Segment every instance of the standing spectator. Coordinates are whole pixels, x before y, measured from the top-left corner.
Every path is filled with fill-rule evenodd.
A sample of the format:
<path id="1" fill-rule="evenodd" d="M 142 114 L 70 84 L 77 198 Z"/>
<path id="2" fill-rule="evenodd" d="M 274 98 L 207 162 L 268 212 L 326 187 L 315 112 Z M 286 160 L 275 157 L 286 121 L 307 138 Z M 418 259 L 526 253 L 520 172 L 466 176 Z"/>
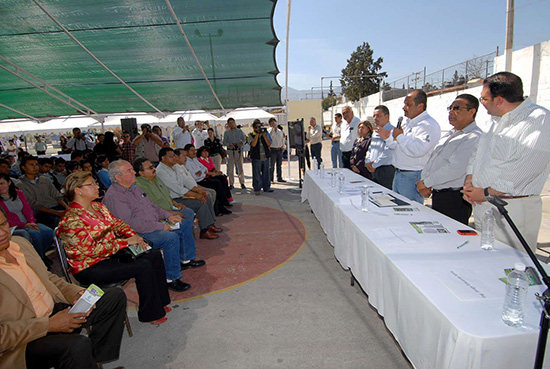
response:
<path id="1" fill-rule="evenodd" d="M 93 142 L 81 132 L 80 128 L 75 127 L 72 131 L 73 131 L 73 136 L 67 143 L 67 147 L 72 151 L 78 150 L 79 151 L 83 151 L 92 150 L 94 146 Z"/>
<path id="2" fill-rule="evenodd" d="M 122 138 L 122 142 L 120 146 L 122 159 L 132 163 L 135 161 L 135 153 L 136 147 L 132 141 L 131 138 L 130 132 L 127 131 L 123 131 Z"/>
<path id="3" fill-rule="evenodd" d="M 320 126 L 316 124 L 316 120 L 313 116 L 310 119 L 310 125 L 307 132 L 307 139 L 310 144 L 311 157 L 317 160 L 318 168 L 322 162 L 321 152 L 322 148 L 322 130 Z"/>
<path id="4" fill-rule="evenodd" d="M 256 195 L 260 195 L 262 187 L 265 192 L 274 192 L 270 187 L 271 184 L 269 170 L 269 164 L 271 140 L 268 136 L 267 130 L 263 128 L 261 123 L 257 118 L 253 124 L 253 131 L 249 134 L 248 139 L 250 146 L 250 155 L 252 160 L 253 178 L 253 187 Z"/>
<path id="5" fill-rule="evenodd" d="M 117 144 L 114 139 L 115 137 L 114 133 L 110 131 L 109 131 L 105 133 L 104 146 L 104 151 L 107 156 L 111 162 L 119 159 L 122 154 L 121 150 Z"/>
<path id="6" fill-rule="evenodd" d="M 136 137 L 133 142 L 136 147 L 135 154 L 136 152 L 136 157 L 142 157 L 146 158 L 156 165 L 159 161 L 158 154 L 160 150 L 164 144 L 162 140 L 156 134 L 152 132 L 151 126 L 148 124 L 141 124 L 142 135 Z"/>
<path id="7" fill-rule="evenodd" d="M 441 134 L 439 124 L 426 112 L 427 106 L 427 96 L 425 92 L 421 90 L 414 90 L 406 96 L 403 109 L 408 120 L 403 124 L 403 128 L 394 128 L 390 138 L 390 132 L 384 129 L 379 129 L 380 136 L 385 139 L 389 148 L 393 150 L 393 164 L 396 169 L 393 185 L 393 190 L 411 200 L 423 203 L 423 196 L 418 192 L 416 184 L 421 178 L 421 171 L 425 166 L 429 158 L 431 153 L 439 141 Z"/>
<path id="8" fill-rule="evenodd" d="M 336 112 L 335 117 L 335 123 L 333 123 L 332 128 L 331 140 L 332 140 L 331 150 L 332 168 L 343 168 L 342 157 L 342 153 L 340 148 L 341 128 L 342 118 L 342 114 Z"/>
<path id="9" fill-rule="evenodd" d="M 66 137 L 64 136 L 60 136 L 59 140 L 60 142 L 60 148 L 61 150 L 57 153 L 60 154 L 67 154 L 71 152 L 71 150 L 67 145 L 68 141 Z"/>
<path id="10" fill-rule="evenodd" d="M 44 141 L 43 143 L 42 140 L 41 136 L 36 136 L 35 150 L 38 156 L 39 155 L 45 155 L 47 150 L 47 145 Z"/>
<path id="11" fill-rule="evenodd" d="M 189 133 L 189 128 L 185 121 L 183 117 L 179 117 L 177 120 L 177 127 L 173 129 L 172 135 L 174 142 L 175 148 L 184 148 L 188 144 L 192 144 L 192 137 L 190 131 Z"/>
<path id="12" fill-rule="evenodd" d="M 67 206 L 63 199 L 63 197 L 50 181 L 44 177 L 38 177 L 39 165 L 36 157 L 29 156 L 22 159 L 21 166 L 24 175 L 16 182 L 16 186 L 23 191 L 30 205 L 34 212 L 35 218 L 41 223 L 53 229 L 58 226 L 59 220 Z"/>
<path id="13" fill-rule="evenodd" d="M 242 189 L 246 189 L 244 176 L 243 165 L 242 147 L 246 141 L 246 137 L 243 131 L 239 128 L 237 128 L 235 120 L 230 117 L 227 121 L 229 129 L 224 132 L 223 143 L 227 148 L 227 173 L 230 183 L 230 189 L 233 189 L 234 185 L 234 176 L 235 164 L 237 167 L 240 184 Z"/>
<path id="14" fill-rule="evenodd" d="M 219 171 L 221 170 L 221 166 L 222 158 L 221 154 L 223 149 L 220 140 L 216 136 L 213 128 L 208 128 L 207 133 L 208 131 L 208 138 L 205 140 L 204 145 L 208 150 L 209 155 L 212 160 L 216 170 Z"/>
<path id="15" fill-rule="evenodd" d="M 272 183 L 274 183 L 275 167 L 277 170 L 277 181 L 282 183 L 287 182 L 283 179 L 282 172 L 282 164 L 284 145 L 284 134 L 282 130 L 278 128 L 276 118 L 270 118 L 269 121 L 270 128 L 268 130 L 272 140 L 272 144 L 270 148 L 271 155 L 270 160 L 270 178 Z"/>
<path id="16" fill-rule="evenodd" d="M 392 150 L 390 150 L 384 139 L 377 133 L 382 129 L 391 132 L 394 128 L 389 121 L 390 117 L 389 109 L 383 105 L 379 105 L 374 108 L 373 117 L 375 125 L 375 131 L 372 136 L 366 159 L 365 158 L 367 168 L 372 175 L 372 180 L 377 183 L 391 190 L 393 187 L 393 181 L 395 173 L 395 169 L 392 164 Z"/>
<path id="17" fill-rule="evenodd" d="M 493 122 L 487 133 L 482 135 L 476 150 L 470 158 L 463 190 L 465 199 L 474 205 L 474 216 L 476 229 L 481 229 L 482 218 L 486 210 L 494 207 L 486 201 L 488 196 L 500 196 L 508 203 L 506 209 L 534 253 L 537 247 L 537 239 L 542 216 L 542 203 L 540 195 L 550 171 L 550 147 L 547 142 L 550 135 L 550 111 L 533 103 L 529 98 L 525 99 L 522 82 L 517 75 L 507 72 L 499 72 L 484 80 L 480 101 L 492 117 Z M 523 248 L 511 228 L 500 214 L 495 214 L 495 238 L 522 251 Z"/>
<path id="18" fill-rule="evenodd" d="M 163 142 L 163 146 L 161 147 L 170 147 L 170 144 L 168 138 L 162 135 L 162 130 L 160 126 L 156 125 L 152 128 L 154 134 L 156 134 Z"/>
<path id="19" fill-rule="evenodd" d="M 365 165 L 365 160 L 366 154 L 371 142 L 372 132 L 373 134 L 373 128 L 371 123 L 367 121 L 359 122 L 358 129 L 358 137 L 355 141 L 350 160 L 351 169 L 355 172 L 368 179 L 372 178 L 371 174 L 368 170 Z"/>
<path id="20" fill-rule="evenodd" d="M 357 137 L 357 128 L 360 121 L 359 117 L 355 117 L 352 108 L 349 106 L 345 106 L 342 111 L 342 114 L 345 120 L 341 125 L 340 147 L 342 154 L 343 167 L 346 168 L 351 169 L 350 162 L 351 152 L 354 143 Z"/>
<path id="21" fill-rule="evenodd" d="M 104 154 L 106 153 L 105 149 L 105 145 L 104 143 L 105 139 L 105 135 L 103 133 L 99 133 L 96 138 L 96 143 L 93 149 L 93 153 L 94 152 L 98 155 Z"/>
<path id="22" fill-rule="evenodd" d="M 199 121 L 195 121 L 195 128 L 192 133 L 192 134 L 194 141 L 194 146 L 196 147 L 200 147 L 204 146 L 204 141 L 208 138 L 208 134 L 206 130 L 205 130 L 203 126 L 203 122 Z"/>

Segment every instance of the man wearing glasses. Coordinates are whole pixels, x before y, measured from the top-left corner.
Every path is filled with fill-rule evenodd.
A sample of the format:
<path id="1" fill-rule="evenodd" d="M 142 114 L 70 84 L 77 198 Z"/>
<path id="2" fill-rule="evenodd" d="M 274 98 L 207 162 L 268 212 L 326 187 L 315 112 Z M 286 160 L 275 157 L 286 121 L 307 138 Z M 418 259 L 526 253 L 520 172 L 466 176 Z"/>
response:
<path id="1" fill-rule="evenodd" d="M 508 203 L 506 209 L 532 250 L 536 250 L 538 233 L 540 226 L 542 213 L 541 192 L 550 172 L 550 146 L 547 141 L 550 136 L 550 111 L 533 103 L 530 99 L 524 99 L 522 81 L 518 76 L 509 72 L 499 72 L 485 79 L 480 100 L 493 120 L 489 131 L 481 136 L 478 147 L 470 158 L 463 190 L 464 198 L 474 206 L 475 227 L 480 230 L 482 218 L 486 210 L 494 207 L 486 201 L 488 196 L 499 196 Z M 522 251 L 522 246 L 503 217 L 495 209 L 495 238 Z"/>
<path id="2" fill-rule="evenodd" d="M 469 158 L 476 147 L 482 132 L 475 123 L 475 119 L 479 106 L 479 100 L 470 94 L 463 94 L 458 96 L 448 108 L 449 113 L 448 118 L 450 123 L 454 128 L 442 137 L 429 159 L 421 174 L 421 180 L 416 183 L 418 192 L 425 197 L 432 195 L 432 209 L 437 211 L 467 225 L 472 211 L 472 205 L 464 200 L 461 192 L 465 177 Z"/>
<path id="3" fill-rule="evenodd" d="M 127 131 L 123 131 L 122 138 L 121 148 L 122 154 L 122 159 L 132 163 L 135 161 L 135 151 L 136 147 L 133 142 L 132 142 L 130 133 Z"/>

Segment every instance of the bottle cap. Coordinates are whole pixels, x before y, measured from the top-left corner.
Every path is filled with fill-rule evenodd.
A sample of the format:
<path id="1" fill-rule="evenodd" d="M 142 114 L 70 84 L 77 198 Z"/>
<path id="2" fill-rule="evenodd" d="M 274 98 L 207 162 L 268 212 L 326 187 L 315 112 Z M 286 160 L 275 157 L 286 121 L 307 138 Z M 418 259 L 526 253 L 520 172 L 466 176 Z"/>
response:
<path id="1" fill-rule="evenodd" d="M 520 271 L 525 271 L 526 269 L 526 268 L 525 264 L 521 263 L 522 262 L 517 262 L 516 264 L 515 262 L 514 269 Z"/>

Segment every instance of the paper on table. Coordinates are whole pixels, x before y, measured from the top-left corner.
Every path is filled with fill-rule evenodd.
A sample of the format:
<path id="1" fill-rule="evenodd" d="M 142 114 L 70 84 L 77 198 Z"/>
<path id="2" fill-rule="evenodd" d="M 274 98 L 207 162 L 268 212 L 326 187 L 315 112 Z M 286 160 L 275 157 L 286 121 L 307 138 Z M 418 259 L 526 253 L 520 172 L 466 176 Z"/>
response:
<path id="1" fill-rule="evenodd" d="M 372 232 L 369 232 L 369 237 L 377 242 L 381 241 L 391 246 L 398 246 L 420 244 L 419 240 L 413 236 L 411 236 L 411 232 L 407 229 L 402 227 L 385 227 L 383 228 L 376 228 L 372 229 Z"/>
<path id="2" fill-rule="evenodd" d="M 461 301 L 467 301 L 491 299 L 501 298 L 505 290 L 493 287 L 491 288 L 483 279 L 487 277 L 482 274 L 484 273 L 477 270 L 464 268 L 455 268 L 457 269 L 447 270 L 442 269 L 431 271 L 441 283 L 446 287 Z"/>

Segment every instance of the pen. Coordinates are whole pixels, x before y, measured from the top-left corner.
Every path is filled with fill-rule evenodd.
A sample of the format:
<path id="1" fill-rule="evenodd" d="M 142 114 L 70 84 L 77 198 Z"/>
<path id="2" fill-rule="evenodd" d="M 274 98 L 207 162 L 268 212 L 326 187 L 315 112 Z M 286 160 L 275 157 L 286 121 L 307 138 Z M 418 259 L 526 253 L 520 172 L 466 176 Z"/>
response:
<path id="1" fill-rule="evenodd" d="M 458 246 L 457 245 L 457 249 L 459 249 L 464 246 L 468 244 L 469 242 L 470 241 L 465 241 L 465 242 Z"/>

